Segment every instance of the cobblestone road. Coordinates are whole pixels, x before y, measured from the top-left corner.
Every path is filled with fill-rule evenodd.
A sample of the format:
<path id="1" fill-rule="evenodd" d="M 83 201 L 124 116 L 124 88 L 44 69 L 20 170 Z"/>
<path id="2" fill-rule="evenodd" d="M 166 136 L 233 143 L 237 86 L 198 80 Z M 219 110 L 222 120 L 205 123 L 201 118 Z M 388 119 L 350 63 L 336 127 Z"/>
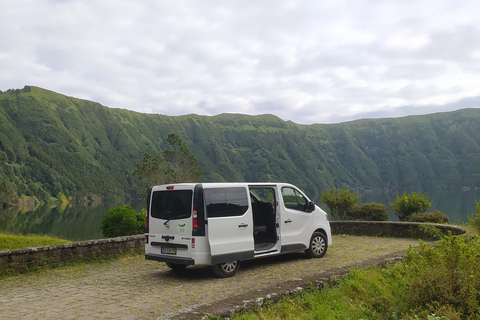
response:
<path id="1" fill-rule="evenodd" d="M 250 292 L 288 280 L 301 278 L 319 272 L 351 263 L 355 261 L 405 249 L 411 244 L 418 245 L 418 241 L 411 239 L 403 239 L 347 236 L 335 236 L 333 245 L 329 248 L 325 257 L 321 259 L 306 259 L 304 253 L 297 253 L 243 262 L 235 278 L 217 279 L 209 267 L 189 267 L 181 273 L 170 271 L 164 264 L 145 260 L 142 255 L 126 257 L 111 262 L 80 265 L 51 270 L 35 274 L 27 274 L 0 280 L 0 319 L 166 319 L 185 309 L 212 303 L 233 296 Z"/>

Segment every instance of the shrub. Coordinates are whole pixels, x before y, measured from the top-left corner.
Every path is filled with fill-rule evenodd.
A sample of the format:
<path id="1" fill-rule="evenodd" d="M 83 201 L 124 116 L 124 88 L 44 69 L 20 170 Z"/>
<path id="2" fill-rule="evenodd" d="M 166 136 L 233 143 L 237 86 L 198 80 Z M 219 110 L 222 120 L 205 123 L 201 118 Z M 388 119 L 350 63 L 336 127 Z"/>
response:
<path id="1" fill-rule="evenodd" d="M 137 213 L 131 206 L 127 205 L 123 205 L 110 208 L 103 218 L 101 225 L 102 232 L 105 237 L 115 237 L 122 236 L 139 234 L 144 233 L 145 223 L 145 215 L 144 210 Z"/>
<path id="2" fill-rule="evenodd" d="M 350 215 L 356 220 L 371 221 L 388 221 L 389 218 L 386 206 L 383 204 L 372 202 L 373 203 L 368 203 L 352 206 Z"/>
<path id="3" fill-rule="evenodd" d="M 406 189 L 401 197 L 397 194 L 395 203 L 389 203 L 393 209 L 395 214 L 398 216 L 400 221 L 408 221 L 409 217 L 416 214 L 423 213 L 431 206 L 431 202 L 429 200 L 429 196 L 425 193 L 424 195 L 415 192 L 411 194 L 407 195 Z"/>
<path id="4" fill-rule="evenodd" d="M 476 200 L 476 212 L 474 218 L 475 219 L 469 219 L 471 224 L 480 232 L 480 202 L 477 202 Z"/>
<path id="5" fill-rule="evenodd" d="M 338 190 L 334 188 L 328 191 L 321 190 L 322 200 L 328 207 L 331 215 L 333 219 L 338 220 L 350 220 L 351 218 L 349 214 L 352 208 L 358 201 L 360 197 L 358 193 L 350 193 L 349 189 L 344 189 Z"/>
<path id="6" fill-rule="evenodd" d="M 478 258 L 480 254 L 480 237 L 459 237 L 450 235 L 445 237 L 435 248 L 431 248 L 421 242 L 420 252 L 411 247 L 408 251 L 406 257 L 400 268 L 405 282 L 399 302 L 404 305 L 399 307 L 404 310 L 410 310 L 409 314 L 416 314 L 422 317 L 422 311 L 439 315 L 446 315 L 444 311 L 449 311 L 451 315 L 455 313 L 463 319 L 478 319 L 479 311 L 477 298 L 480 287 L 480 268 L 478 268 Z"/>
<path id="7" fill-rule="evenodd" d="M 448 217 L 444 214 L 438 210 L 435 210 L 437 211 L 427 213 L 423 213 L 419 214 L 411 215 L 408 220 L 410 222 L 419 222 L 424 223 L 426 222 L 443 224 L 447 223 L 451 223 Z"/>

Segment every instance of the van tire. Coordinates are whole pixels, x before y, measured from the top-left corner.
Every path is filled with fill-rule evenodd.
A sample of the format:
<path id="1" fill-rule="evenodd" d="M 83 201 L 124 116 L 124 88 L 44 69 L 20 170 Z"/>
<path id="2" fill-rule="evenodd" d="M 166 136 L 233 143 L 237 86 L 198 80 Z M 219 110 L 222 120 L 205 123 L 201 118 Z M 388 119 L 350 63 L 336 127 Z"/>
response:
<path id="1" fill-rule="evenodd" d="M 178 264 L 176 263 L 172 263 L 166 262 L 166 265 L 171 269 L 174 271 L 180 271 L 184 270 L 187 266 L 187 265 Z"/>
<path id="2" fill-rule="evenodd" d="M 327 251 L 327 240 L 326 236 L 322 233 L 317 231 L 318 232 L 314 232 L 311 238 L 309 248 L 305 250 L 305 253 L 311 258 L 320 258 L 324 256 Z"/>
<path id="3" fill-rule="evenodd" d="M 212 268 L 216 276 L 222 278 L 232 277 L 236 274 L 239 269 L 240 265 L 240 262 L 241 261 L 237 260 L 235 261 L 222 263 L 213 265 Z"/>

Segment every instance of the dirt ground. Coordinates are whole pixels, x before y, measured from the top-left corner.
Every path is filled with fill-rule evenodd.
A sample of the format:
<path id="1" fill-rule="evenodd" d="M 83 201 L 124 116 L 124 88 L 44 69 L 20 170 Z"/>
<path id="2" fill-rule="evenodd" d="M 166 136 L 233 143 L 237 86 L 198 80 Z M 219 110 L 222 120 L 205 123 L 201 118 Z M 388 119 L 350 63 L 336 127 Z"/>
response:
<path id="1" fill-rule="evenodd" d="M 362 267 L 397 258 L 404 254 L 409 245 L 418 245 L 418 241 L 413 239 L 348 236 L 333 236 L 333 242 L 324 258 L 318 259 L 308 259 L 302 252 L 242 262 L 240 270 L 235 277 L 223 279 L 216 278 L 210 267 L 190 267 L 179 273 L 171 271 L 165 264 L 145 260 L 143 255 L 129 256 L 105 263 L 84 264 L 7 278 L 0 280 L 0 318 L 5 319 L 200 319 L 206 314 L 215 314 L 227 316 L 234 310 L 251 307 L 262 302 L 266 298 L 277 300 L 284 294 L 300 290 L 310 283 L 322 283 L 333 277 L 342 275 L 350 268 L 358 266 Z"/>

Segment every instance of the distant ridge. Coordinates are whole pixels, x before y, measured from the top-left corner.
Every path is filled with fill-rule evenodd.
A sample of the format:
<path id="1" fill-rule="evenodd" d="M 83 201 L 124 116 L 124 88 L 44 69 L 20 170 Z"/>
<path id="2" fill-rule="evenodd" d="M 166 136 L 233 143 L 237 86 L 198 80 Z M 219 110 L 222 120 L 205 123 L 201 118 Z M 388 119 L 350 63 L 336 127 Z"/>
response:
<path id="1" fill-rule="evenodd" d="M 99 197 L 121 199 L 135 196 L 142 188 L 131 173 L 144 152 L 154 154 L 167 146 L 165 139 L 172 130 L 179 134 L 199 160 L 205 172 L 205 181 L 284 181 L 293 183 L 304 189 L 311 198 L 317 197 L 321 190 L 333 187 L 363 190 L 416 190 L 424 188 L 459 189 L 463 187 L 479 188 L 480 181 L 480 109 L 469 109 L 418 116 L 411 116 L 399 118 L 358 120 L 337 124 L 300 125 L 271 115 L 254 116 L 238 114 L 168 116 L 141 113 L 120 109 L 112 109 L 91 101 L 78 99 L 33 86 L 0 92 L 0 203 L 6 204 L 22 194 L 43 199 L 62 194 L 78 199 Z"/>

